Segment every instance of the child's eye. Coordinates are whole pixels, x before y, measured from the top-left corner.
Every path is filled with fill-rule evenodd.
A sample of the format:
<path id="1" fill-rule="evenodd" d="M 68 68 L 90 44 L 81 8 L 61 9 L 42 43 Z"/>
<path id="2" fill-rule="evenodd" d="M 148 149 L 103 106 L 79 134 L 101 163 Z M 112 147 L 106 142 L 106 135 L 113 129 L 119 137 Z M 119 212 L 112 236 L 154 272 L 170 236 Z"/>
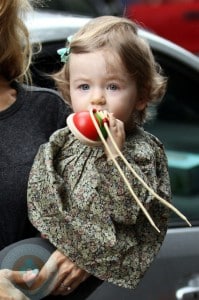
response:
<path id="1" fill-rule="evenodd" d="M 88 90 L 89 89 L 89 85 L 87 84 L 82 84 L 78 87 L 83 90 Z"/>
<path id="2" fill-rule="evenodd" d="M 113 90 L 117 90 L 118 88 L 119 87 L 115 84 L 109 84 L 108 89 Z"/>

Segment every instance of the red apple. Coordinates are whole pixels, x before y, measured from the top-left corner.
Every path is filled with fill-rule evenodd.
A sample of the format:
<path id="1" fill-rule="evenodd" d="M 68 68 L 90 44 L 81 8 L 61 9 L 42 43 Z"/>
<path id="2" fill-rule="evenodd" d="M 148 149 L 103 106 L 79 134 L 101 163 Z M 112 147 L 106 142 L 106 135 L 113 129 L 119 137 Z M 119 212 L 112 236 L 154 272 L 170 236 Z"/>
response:
<path id="1" fill-rule="evenodd" d="M 99 140 L 99 137 L 96 129 L 94 125 L 89 112 L 87 111 L 81 111 L 83 112 L 75 113 L 73 116 L 73 121 L 75 126 L 80 132 L 83 135 L 87 138 L 92 140 L 95 141 Z M 96 121 L 98 122 L 98 120 L 96 117 Z"/>

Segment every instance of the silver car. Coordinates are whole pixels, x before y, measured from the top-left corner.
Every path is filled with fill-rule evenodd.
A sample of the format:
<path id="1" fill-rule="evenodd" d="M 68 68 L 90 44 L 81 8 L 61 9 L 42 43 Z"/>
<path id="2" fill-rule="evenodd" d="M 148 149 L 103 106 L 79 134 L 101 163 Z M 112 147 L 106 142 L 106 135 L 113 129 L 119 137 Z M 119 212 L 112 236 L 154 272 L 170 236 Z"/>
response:
<path id="1" fill-rule="evenodd" d="M 151 46 L 155 56 L 169 78 L 168 90 L 162 104 L 158 107 L 155 119 L 147 125 L 146 129 L 153 133 L 161 139 L 165 146 L 168 158 L 173 194 L 173 204 L 184 213 L 192 224 L 191 229 L 175 215 L 171 214 L 168 232 L 166 238 L 158 255 L 138 287 L 134 290 L 123 289 L 105 282 L 88 300 L 152 300 L 199 299 L 199 58 L 170 42 L 140 28 L 139 35 L 147 39 Z M 53 87 L 53 82 L 46 77 L 46 73 L 53 72 L 61 67 L 56 50 L 64 45 L 66 38 L 87 22 L 90 18 L 38 11 L 27 20 L 33 42 L 39 40 L 43 46 L 42 52 L 36 56 L 32 68 L 34 82 L 38 85 Z"/>

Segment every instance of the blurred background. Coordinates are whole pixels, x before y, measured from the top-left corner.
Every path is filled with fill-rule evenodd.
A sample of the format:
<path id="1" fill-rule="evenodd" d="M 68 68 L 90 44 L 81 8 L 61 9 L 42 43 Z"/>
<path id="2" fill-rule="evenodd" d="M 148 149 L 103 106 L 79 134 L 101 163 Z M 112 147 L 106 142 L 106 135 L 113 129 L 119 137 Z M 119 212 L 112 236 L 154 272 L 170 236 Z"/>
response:
<path id="1" fill-rule="evenodd" d="M 174 42 L 195 54 L 199 56 L 199 0 L 99 0 L 95 1 L 89 0 L 46 0 L 43 5 L 42 8 L 46 10 L 50 10 L 90 16 L 109 15 L 107 14 L 123 16 L 123 15 L 137 22 L 142 27 Z"/>

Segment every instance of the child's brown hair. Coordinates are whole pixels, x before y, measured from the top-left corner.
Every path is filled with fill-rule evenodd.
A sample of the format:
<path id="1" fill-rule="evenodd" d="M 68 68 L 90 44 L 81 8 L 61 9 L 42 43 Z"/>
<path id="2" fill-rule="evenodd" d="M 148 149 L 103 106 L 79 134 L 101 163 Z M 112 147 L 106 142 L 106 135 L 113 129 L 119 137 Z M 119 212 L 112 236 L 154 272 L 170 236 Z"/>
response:
<path id="1" fill-rule="evenodd" d="M 130 20 L 123 17 L 107 16 L 102 16 L 91 20 L 74 35 L 70 44 L 70 51 L 68 61 L 70 60 L 70 53 L 87 53 L 109 48 L 113 54 L 115 53 L 119 55 L 129 76 L 136 81 L 139 99 L 146 101 L 146 108 L 141 111 L 137 112 L 136 119 L 137 123 L 142 123 L 148 118 L 147 109 L 148 104 L 159 102 L 165 92 L 167 79 L 160 73 L 160 68 L 155 61 L 151 50 L 147 42 L 138 35 L 138 29 L 136 24 Z M 69 72 L 68 62 L 66 62 L 62 69 L 58 73 L 53 76 L 59 89 L 66 101 L 70 103 L 69 82 L 70 75 Z"/>

